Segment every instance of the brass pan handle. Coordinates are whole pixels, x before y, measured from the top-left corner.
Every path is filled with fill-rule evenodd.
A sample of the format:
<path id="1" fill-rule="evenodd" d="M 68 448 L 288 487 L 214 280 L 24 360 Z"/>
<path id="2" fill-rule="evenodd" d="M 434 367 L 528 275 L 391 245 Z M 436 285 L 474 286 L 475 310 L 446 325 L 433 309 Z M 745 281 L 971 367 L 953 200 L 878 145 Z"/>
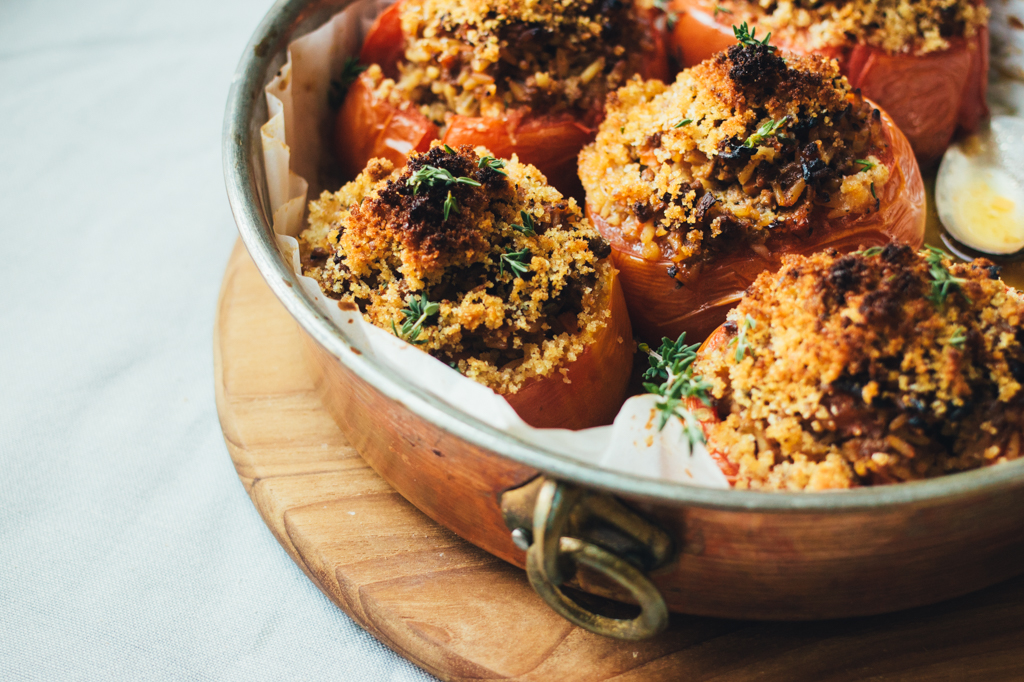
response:
<path id="1" fill-rule="evenodd" d="M 632 564 L 599 546 L 581 539 L 565 535 L 571 513 L 583 494 L 580 490 L 551 480 L 545 480 L 537 495 L 533 523 L 533 541 L 527 552 L 527 574 L 532 586 L 551 608 L 571 622 L 597 634 L 624 640 L 642 640 L 657 634 L 668 625 L 668 609 L 660 593 L 644 573 Z M 641 613 L 633 619 L 618 619 L 597 614 L 583 607 L 566 595 L 559 587 L 565 578 L 560 567 L 570 561 L 574 568 L 583 565 L 602 574 L 629 591 L 640 607 Z"/>

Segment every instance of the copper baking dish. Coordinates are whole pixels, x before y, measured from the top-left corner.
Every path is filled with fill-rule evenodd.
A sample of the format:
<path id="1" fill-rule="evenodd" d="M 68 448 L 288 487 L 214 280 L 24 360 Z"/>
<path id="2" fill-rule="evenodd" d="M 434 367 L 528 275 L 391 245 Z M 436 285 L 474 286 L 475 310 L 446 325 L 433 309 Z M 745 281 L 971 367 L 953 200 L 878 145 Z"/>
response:
<path id="1" fill-rule="evenodd" d="M 383 478 L 424 513 L 479 547 L 522 568 L 527 565 L 527 545 L 531 550 L 531 580 L 556 611 L 596 631 L 627 638 L 646 637 L 662 625 L 669 611 L 732 618 L 775 619 L 818 619 L 882 613 L 940 601 L 978 589 L 1024 572 L 1024 460 L 922 482 L 827 493 L 766 493 L 698 488 L 603 470 L 552 451 L 536 448 L 476 421 L 406 384 L 401 376 L 355 352 L 342 331 L 332 326 L 305 295 L 278 251 L 270 225 L 259 129 L 268 116 L 262 88 L 282 65 L 287 42 L 319 26 L 348 3 L 341 0 L 285 0 L 274 5 L 246 48 L 228 99 L 223 138 L 223 156 L 229 200 L 244 244 L 267 283 L 304 331 L 308 357 L 326 404 L 351 443 Z M 589 592 L 640 603 L 642 610 L 637 618 L 596 616 L 561 590 L 563 580 Z"/>

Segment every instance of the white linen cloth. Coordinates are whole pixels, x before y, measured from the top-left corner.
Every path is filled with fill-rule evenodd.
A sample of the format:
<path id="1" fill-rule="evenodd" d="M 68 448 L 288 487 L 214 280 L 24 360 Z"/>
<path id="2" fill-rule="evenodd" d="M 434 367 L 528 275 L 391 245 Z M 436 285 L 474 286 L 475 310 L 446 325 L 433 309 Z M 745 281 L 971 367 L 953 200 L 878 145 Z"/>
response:
<path id="1" fill-rule="evenodd" d="M 213 394 L 212 331 L 219 283 L 236 233 L 225 198 L 220 161 L 221 119 L 233 71 L 250 34 L 270 4 L 268 0 L 155 3 L 127 0 L 5 0 L 0 3 L 0 188 L 2 200 L 0 286 L 0 680 L 432 680 L 357 627 L 309 582 L 268 532 L 236 477 L 218 426 Z"/>

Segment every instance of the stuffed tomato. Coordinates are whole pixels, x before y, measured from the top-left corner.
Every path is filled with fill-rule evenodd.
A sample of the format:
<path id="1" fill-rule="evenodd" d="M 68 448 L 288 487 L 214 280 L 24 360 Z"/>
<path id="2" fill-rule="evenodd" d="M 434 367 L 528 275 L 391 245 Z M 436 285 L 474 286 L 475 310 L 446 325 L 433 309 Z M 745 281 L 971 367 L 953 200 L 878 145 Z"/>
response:
<path id="1" fill-rule="evenodd" d="M 673 51 L 684 66 L 694 65 L 737 42 L 737 32 L 743 33 L 745 24 L 752 35 L 771 36 L 771 42 L 787 50 L 804 54 L 816 53 L 835 58 L 852 86 L 885 109 L 905 134 L 923 166 L 937 162 L 957 131 L 973 132 L 987 112 L 985 100 L 988 70 L 988 12 L 984 4 L 973 0 L 956 0 L 952 3 L 935 0 L 913 0 L 909 2 L 845 0 L 809 4 L 778 0 L 767 3 L 743 0 L 673 0 L 677 20 L 672 33 Z"/>
<path id="2" fill-rule="evenodd" d="M 435 145 L 424 154 L 410 154 L 407 165 L 397 168 L 387 159 L 373 159 L 362 174 L 335 193 L 326 192 L 310 205 L 309 226 L 300 237 L 303 272 L 318 281 L 326 295 L 358 308 L 366 321 L 390 332 L 504 396 L 520 416 L 533 427 L 581 428 L 610 423 L 624 400 L 632 364 L 633 345 L 628 315 L 608 246 L 574 203 L 540 180 L 537 169 L 513 159 L 505 163 L 480 148 Z"/>
<path id="3" fill-rule="evenodd" d="M 598 230 L 610 241 L 637 337 L 649 342 L 687 332 L 690 341 L 706 338 L 762 271 L 778 269 L 784 255 L 832 248 L 846 252 L 896 239 L 918 247 L 924 240 L 925 198 L 920 172 L 908 142 L 888 117 L 853 90 L 831 60 L 818 56 L 781 55 L 770 46 L 740 45 L 680 74 L 674 84 L 635 80 L 612 96 L 596 140 L 580 154 L 580 174 L 586 193 L 586 208 Z"/>
<path id="4" fill-rule="evenodd" d="M 834 251 L 787 257 L 778 273 L 762 273 L 740 305 L 697 352 L 692 369 L 705 387 L 710 408 L 699 415 L 710 451 L 735 487 L 768 490 L 827 490 L 919 480 L 1019 459 L 1024 432 L 1024 393 L 1020 381 L 1024 364 L 1024 298 L 998 278 L 998 268 L 985 259 L 959 264 L 938 249 L 915 250 L 904 244 L 890 244 L 844 255 Z"/>
<path id="5" fill-rule="evenodd" d="M 401 166 L 407 153 L 425 151 L 434 138 L 454 147 L 464 144 L 487 146 L 499 159 L 517 154 L 522 162 L 536 166 L 564 194 L 578 191 L 575 162 L 579 149 L 591 140 L 602 117 L 605 95 L 634 74 L 663 78 L 668 72 L 664 19 L 642 0 L 558 2 L 551 0 L 527 3 L 516 0 L 401 0 L 383 13 L 372 27 L 360 53 L 360 63 L 368 67 L 351 86 L 335 121 L 335 148 L 344 172 L 354 177 L 372 157 L 384 157 Z"/>

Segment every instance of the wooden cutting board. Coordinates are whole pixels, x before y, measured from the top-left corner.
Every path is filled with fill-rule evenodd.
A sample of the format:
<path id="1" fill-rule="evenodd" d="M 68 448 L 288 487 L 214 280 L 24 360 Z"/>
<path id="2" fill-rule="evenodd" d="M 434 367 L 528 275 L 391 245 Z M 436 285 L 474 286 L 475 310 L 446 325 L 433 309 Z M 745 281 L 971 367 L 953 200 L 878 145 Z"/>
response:
<path id="1" fill-rule="evenodd" d="M 551 612 L 530 587 L 523 572 L 475 548 L 421 514 L 378 477 L 348 445 L 321 404 L 300 352 L 300 330 L 267 288 L 239 242 L 234 249 L 223 282 L 214 337 L 216 397 L 225 440 L 242 483 L 274 536 L 316 585 L 361 626 L 405 658 L 445 680 L 555 680 L 562 682 L 614 680 L 1019 680 L 1024 679 L 1024 577 L 943 604 L 880 617 L 808 623 L 743 622 L 674 615 L 670 629 L 650 642 L 630 643 L 604 639 L 573 626 Z"/>

